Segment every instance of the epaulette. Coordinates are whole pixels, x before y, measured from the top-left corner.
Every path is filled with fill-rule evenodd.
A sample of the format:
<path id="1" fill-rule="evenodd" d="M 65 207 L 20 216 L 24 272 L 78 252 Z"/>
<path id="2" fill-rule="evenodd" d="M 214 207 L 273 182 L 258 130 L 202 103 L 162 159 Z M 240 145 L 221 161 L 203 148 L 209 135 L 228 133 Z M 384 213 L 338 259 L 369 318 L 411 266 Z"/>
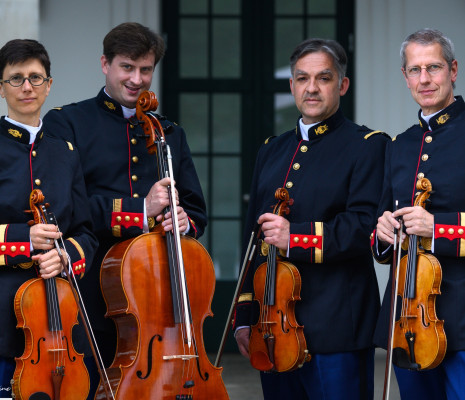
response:
<path id="1" fill-rule="evenodd" d="M 277 137 L 278 136 L 274 135 L 269 137 L 264 141 L 264 144 L 268 144 L 271 140 Z"/>
<path id="2" fill-rule="evenodd" d="M 376 131 L 372 131 L 364 136 L 365 141 L 366 140 L 373 136 L 378 135 L 382 135 L 390 139 L 391 139 L 391 137 L 383 131 L 375 130 Z"/>

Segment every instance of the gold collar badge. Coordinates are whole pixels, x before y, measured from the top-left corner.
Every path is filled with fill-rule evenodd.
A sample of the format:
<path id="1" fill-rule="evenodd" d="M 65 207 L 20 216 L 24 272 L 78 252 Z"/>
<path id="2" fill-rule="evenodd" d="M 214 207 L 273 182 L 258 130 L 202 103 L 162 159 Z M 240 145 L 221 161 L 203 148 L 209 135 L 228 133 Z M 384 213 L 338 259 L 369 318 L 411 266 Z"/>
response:
<path id="1" fill-rule="evenodd" d="M 111 102 L 107 101 L 104 101 L 104 103 L 109 109 L 114 111 L 116 109 L 115 105 Z"/>
<path id="2" fill-rule="evenodd" d="M 22 137 L 22 133 L 21 133 L 17 130 L 13 129 L 9 128 L 11 129 L 8 129 L 8 133 L 14 137 L 18 137 L 20 138 Z"/>
<path id="3" fill-rule="evenodd" d="M 436 121 L 439 125 L 443 124 L 450 118 L 449 114 L 446 113 L 446 114 L 440 116 Z"/>
<path id="4" fill-rule="evenodd" d="M 324 134 L 329 129 L 327 125 L 322 125 L 317 128 L 319 129 L 315 129 L 315 134 L 318 135 Z"/>

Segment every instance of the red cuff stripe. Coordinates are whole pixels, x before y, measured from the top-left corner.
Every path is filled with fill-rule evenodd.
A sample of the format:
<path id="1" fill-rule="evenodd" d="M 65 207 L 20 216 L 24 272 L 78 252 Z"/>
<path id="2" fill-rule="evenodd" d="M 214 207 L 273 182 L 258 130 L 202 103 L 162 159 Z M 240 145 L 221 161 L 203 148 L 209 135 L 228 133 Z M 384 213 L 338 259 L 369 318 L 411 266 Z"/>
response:
<path id="1" fill-rule="evenodd" d="M 74 275 L 77 275 L 84 274 L 86 265 L 85 264 L 85 259 L 82 259 L 78 261 L 74 263 L 73 262 L 72 268 Z"/>
<path id="2" fill-rule="evenodd" d="M 319 249 L 322 249 L 322 236 L 320 235 L 305 235 L 291 234 L 290 237 L 290 248 L 300 247 L 306 249 L 307 249 L 315 247 Z"/>
<path id="3" fill-rule="evenodd" d="M 23 255 L 27 257 L 30 257 L 30 243 L 28 242 L 0 242 L 0 255 L 7 255 L 13 257 L 20 256 L 18 255 Z"/>
<path id="4" fill-rule="evenodd" d="M 136 226 L 142 229 L 143 227 L 143 214 L 141 213 L 116 212 L 112 212 L 112 216 L 111 227 L 118 226 L 120 225 L 126 228 L 133 227 L 131 226 Z"/>
<path id="5" fill-rule="evenodd" d="M 465 238 L 465 227 L 458 225 L 441 225 L 437 224 L 436 226 L 435 224 L 435 238 L 445 238 L 449 240 L 460 239 Z"/>

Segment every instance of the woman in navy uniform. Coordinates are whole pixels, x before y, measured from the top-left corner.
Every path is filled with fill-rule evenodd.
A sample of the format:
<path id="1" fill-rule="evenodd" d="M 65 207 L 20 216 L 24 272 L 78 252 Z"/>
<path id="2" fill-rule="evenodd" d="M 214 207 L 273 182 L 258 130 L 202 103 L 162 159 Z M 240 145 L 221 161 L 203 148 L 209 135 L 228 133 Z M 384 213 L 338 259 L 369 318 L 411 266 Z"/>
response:
<path id="1" fill-rule="evenodd" d="M 386 153 L 386 164 L 382 198 L 373 246 L 373 253 L 379 262 L 386 263 L 391 260 L 394 227 L 399 229 L 398 217 L 402 217 L 407 234 L 415 234 L 422 238 L 421 242 L 427 253 L 433 253 L 442 266 L 441 294 L 436 297 L 436 312 L 439 319 L 443 320 L 447 343 L 447 352 L 441 364 L 432 370 L 415 371 L 394 367 L 402 398 L 417 399 L 465 399 L 465 393 L 465 191 L 462 184 L 465 180 L 465 104 L 463 98 L 453 94 L 458 69 L 452 42 L 438 30 L 424 29 L 409 35 L 401 46 L 402 71 L 413 98 L 422 107 L 418 114 L 419 124 L 412 126 L 388 145 Z M 386 349 L 388 333 L 391 284 L 389 280 L 375 334 L 375 344 Z M 416 192 L 415 183 L 420 178 L 427 178 L 431 183 L 433 191 L 426 209 L 413 205 Z M 399 200 L 399 209 L 392 213 L 395 200 Z"/>
<path id="2" fill-rule="evenodd" d="M 44 124 L 55 134 L 73 143 L 79 150 L 96 234 L 99 241 L 99 246 L 90 277 L 80 284 L 85 303 L 91 304 L 90 317 L 106 366 L 110 364 L 114 357 L 116 345 L 116 335 L 113 320 L 104 318 L 106 307 L 100 288 L 100 264 L 108 249 L 117 242 L 147 232 L 158 222 L 162 221 L 162 210 L 169 205 L 167 187 L 170 179 L 161 177 L 157 169 L 156 155 L 148 153 L 143 131 L 134 115 L 137 101 L 141 93 L 150 88 L 155 67 L 164 54 L 163 38 L 138 23 L 123 23 L 112 29 L 104 38 L 101 65 L 105 78 L 106 86 L 93 98 L 52 110 L 44 117 Z M 179 200 L 178 217 L 181 233 L 197 238 L 202 235 L 207 222 L 204 198 L 183 129 L 167 120 L 161 120 L 167 142 L 171 149 L 175 184 Z M 162 223 L 165 230 L 171 230 L 171 217 L 168 213 Z"/>
<path id="3" fill-rule="evenodd" d="M 9 41 L 0 50 L 0 94 L 7 101 L 8 115 L 0 118 L 0 280 L 2 287 L 0 294 L 0 313 L 2 324 L 0 331 L 0 361 L 1 395 L 6 393 L 10 398 L 9 388 L 15 366 L 14 357 L 21 355 L 24 348 L 24 336 L 22 330 L 17 330 L 14 309 L 14 295 L 23 282 L 39 276 L 47 279 L 62 273 L 63 267 L 53 242 L 63 235 L 65 246 L 65 260 L 78 278 L 82 278 L 90 265 L 98 243 L 91 231 L 91 220 L 82 172 L 77 152 L 70 143 L 49 136 L 44 130 L 40 115 L 41 108 L 50 90 L 52 80 L 50 76 L 50 60 L 44 47 L 35 40 L 18 40 Z M 27 224 L 33 217 L 25 212 L 29 208 L 29 195 L 33 189 L 40 189 L 55 215 L 61 232 L 57 232 L 56 226 L 51 224 L 36 224 L 31 227 Z"/>
<path id="4" fill-rule="evenodd" d="M 308 349 L 312 357 L 303 367 L 291 372 L 261 374 L 264 399 L 373 399 L 374 353 L 372 337 L 379 306 L 379 292 L 370 249 L 369 235 L 375 219 L 382 182 L 384 151 L 387 140 L 384 134 L 378 134 L 345 118 L 339 106 L 340 98 L 348 91 L 349 81 L 345 74 L 347 59 L 344 49 L 334 40 L 310 39 L 298 45 L 291 57 L 291 90 L 301 115 L 295 128 L 271 140 L 267 140 L 258 153 L 252 185 L 245 233 L 248 238 L 256 220 L 261 224 L 265 242 L 276 246 L 299 270 L 302 279 L 301 300 L 296 302 L 296 315 L 298 323 L 303 325 Z M 255 268 L 265 259 L 259 256 L 248 274 L 240 297 L 235 319 L 236 337 L 241 353 L 247 357 L 250 326 L 254 323 L 252 283 Z M 274 192 L 279 187 L 286 187 L 294 202 L 286 219 L 270 213 L 270 206 L 275 205 Z"/>

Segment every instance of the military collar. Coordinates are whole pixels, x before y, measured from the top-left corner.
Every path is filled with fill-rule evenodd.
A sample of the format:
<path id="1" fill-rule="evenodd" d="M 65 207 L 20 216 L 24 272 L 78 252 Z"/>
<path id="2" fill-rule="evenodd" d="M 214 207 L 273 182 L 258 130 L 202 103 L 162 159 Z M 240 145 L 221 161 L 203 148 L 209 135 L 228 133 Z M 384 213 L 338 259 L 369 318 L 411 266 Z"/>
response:
<path id="1" fill-rule="evenodd" d="M 332 116 L 325 120 L 320 122 L 309 129 L 308 132 L 309 141 L 311 141 L 321 137 L 333 131 L 342 124 L 345 118 L 340 107 Z M 301 140 L 302 138 L 299 121 L 301 117 L 301 115 L 297 122 L 296 133 L 298 140 Z"/>
<path id="2" fill-rule="evenodd" d="M 447 107 L 439 112 L 429 120 L 429 127 L 427 122 L 421 117 L 421 109 L 418 113 L 420 127 L 425 131 L 430 131 L 430 126 L 433 131 L 445 125 L 455 118 L 461 113 L 465 110 L 465 103 L 461 95 L 455 97 L 456 100 Z"/>
<path id="3" fill-rule="evenodd" d="M 116 115 L 120 117 L 124 118 L 122 107 L 119 103 L 110 97 L 105 93 L 104 88 L 102 88 L 97 96 L 97 101 L 98 105 L 108 112 Z"/>
<path id="4" fill-rule="evenodd" d="M 0 133 L 4 136 L 21 143 L 25 144 L 29 144 L 30 134 L 28 130 L 24 128 L 11 123 L 6 120 L 3 115 L 0 120 Z M 36 136 L 35 143 L 39 143 L 42 139 L 44 134 L 43 129 L 43 124 L 42 129 L 38 132 Z"/>

